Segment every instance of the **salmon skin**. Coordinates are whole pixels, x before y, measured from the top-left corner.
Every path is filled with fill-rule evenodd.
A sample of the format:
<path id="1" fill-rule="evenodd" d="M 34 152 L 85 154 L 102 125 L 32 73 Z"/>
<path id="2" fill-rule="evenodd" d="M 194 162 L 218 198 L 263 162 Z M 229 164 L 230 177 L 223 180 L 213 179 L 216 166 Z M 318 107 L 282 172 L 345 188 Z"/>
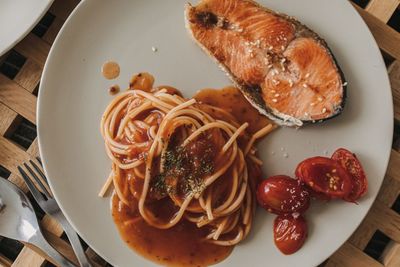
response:
<path id="1" fill-rule="evenodd" d="M 187 4 L 185 12 L 186 27 L 198 45 L 218 63 L 244 95 L 249 102 L 261 113 L 281 125 L 292 126 L 301 126 L 305 123 L 316 122 L 332 118 L 340 114 L 343 109 L 345 103 L 347 83 L 341 70 L 325 41 L 310 29 L 295 19 L 286 15 L 272 11 L 251 0 L 203 0 L 196 6 Z"/>

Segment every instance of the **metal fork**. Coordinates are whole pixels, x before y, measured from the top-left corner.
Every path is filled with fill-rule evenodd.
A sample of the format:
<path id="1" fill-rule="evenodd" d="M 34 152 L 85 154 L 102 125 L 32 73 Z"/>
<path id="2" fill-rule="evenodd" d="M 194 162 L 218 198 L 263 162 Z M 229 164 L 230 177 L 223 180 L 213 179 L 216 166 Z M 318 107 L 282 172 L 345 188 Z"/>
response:
<path id="1" fill-rule="evenodd" d="M 65 232 L 70 242 L 79 262 L 82 267 L 90 267 L 92 266 L 89 262 L 84 251 L 81 243 L 77 234 L 63 214 L 56 201 L 53 197 L 48 186 L 46 177 L 40 167 L 33 160 L 28 160 L 33 169 L 27 163 L 23 163 L 23 165 L 30 174 L 29 176 L 22 167 L 23 166 L 18 166 L 18 169 L 22 176 L 29 189 L 39 206 L 49 215 L 53 217 L 58 220 Z M 38 163 L 42 164 L 40 159 L 41 158 L 37 157 Z M 33 181 L 36 181 L 37 187 L 35 184 Z M 40 188 L 38 190 L 37 186 Z M 44 196 L 40 193 L 42 192 Z"/>

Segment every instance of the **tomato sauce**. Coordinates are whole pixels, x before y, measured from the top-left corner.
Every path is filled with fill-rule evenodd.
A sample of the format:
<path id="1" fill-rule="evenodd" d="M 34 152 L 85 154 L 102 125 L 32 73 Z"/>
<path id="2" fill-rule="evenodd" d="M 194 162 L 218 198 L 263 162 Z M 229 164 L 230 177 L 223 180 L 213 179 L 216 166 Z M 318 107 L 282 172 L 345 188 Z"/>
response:
<path id="1" fill-rule="evenodd" d="M 233 86 L 229 86 L 219 90 L 215 89 L 203 89 L 199 91 L 195 94 L 193 98 L 203 103 L 223 109 L 228 112 L 241 124 L 248 122 L 249 126 L 246 130 L 252 134 L 256 132 L 266 126 L 272 123 L 269 119 L 262 115 L 247 101 L 239 90 Z"/>
<path id="2" fill-rule="evenodd" d="M 208 266 L 222 261 L 231 253 L 233 247 L 220 246 L 204 242 L 202 239 L 207 232 L 207 228 L 199 228 L 193 223 L 183 220 L 173 227 L 169 229 L 157 229 L 147 224 L 140 216 L 134 208 L 123 205 L 115 194 L 112 199 L 112 215 L 115 222 L 124 241 L 134 250 L 146 258 L 161 265 L 174 266 Z M 160 209 L 160 216 L 170 213 L 173 205 L 170 200 L 166 205 L 167 200 L 163 198 L 164 210 Z"/>

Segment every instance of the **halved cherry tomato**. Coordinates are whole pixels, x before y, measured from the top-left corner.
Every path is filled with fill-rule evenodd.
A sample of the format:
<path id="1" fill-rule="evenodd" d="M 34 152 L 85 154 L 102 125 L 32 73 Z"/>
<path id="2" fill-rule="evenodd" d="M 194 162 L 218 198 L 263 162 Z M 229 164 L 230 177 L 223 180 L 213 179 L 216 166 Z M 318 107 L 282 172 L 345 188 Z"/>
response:
<path id="1" fill-rule="evenodd" d="M 367 192 L 368 182 L 364 171 L 359 160 L 357 158 L 355 154 L 343 148 L 340 148 L 334 152 L 331 159 L 338 161 L 343 168 L 349 173 L 351 178 L 352 178 L 353 186 L 352 190 L 349 195 L 343 199 L 350 202 L 355 202 L 362 196 Z"/>
<path id="2" fill-rule="evenodd" d="M 307 236 L 307 225 L 305 220 L 298 212 L 293 214 L 279 215 L 274 221 L 274 240 L 276 245 L 281 252 L 286 255 L 292 254 L 299 250 L 303 245 Z"/>
<path id="3" fill-rule="evenodd" d="M 268 178 L 261 183 L 258 187 L 257 191 L 257 195 L 258 203 L 265 209 L 270 212 L 277 214 L 281 214 L 298 212 L 301 213 L 307 210 L 310 204 L 310 199 L 309 192 L 296 180 L 284 175 L 279 175 Z"/>
<path id="4" fill-rule="evenodd" d="M 350 176 L 344 168 L 336 161 L 329 158 L 323 157 L 314 157 L 305 160 L 298 165 L 295 172 L 296 176 L 314 191 L 322 193 L 332 198 L 343 198 L 347 197 L 350 193 L 352 189 L 353 184 L 352 180 Z"/>

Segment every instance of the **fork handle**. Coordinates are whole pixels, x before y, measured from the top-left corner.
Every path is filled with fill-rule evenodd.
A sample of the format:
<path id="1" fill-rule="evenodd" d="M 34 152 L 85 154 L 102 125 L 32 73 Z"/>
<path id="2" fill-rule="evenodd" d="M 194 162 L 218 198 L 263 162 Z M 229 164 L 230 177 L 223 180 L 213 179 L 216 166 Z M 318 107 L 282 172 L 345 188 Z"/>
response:
<path id="1" fill-rule="evenodd" d="M 29 243 L 33 244 L 44 252 L 50 257 L 58 264 L 63 267 L 77 267 L 73 264 L 57 251 L 50 245 L 39 231 L 38 231 L 29 239 Z"/>
<path id="2" fill-rule="evenodd" d="M 68 238 L 77 258 L 79 262 L 81 267 L 92 267 L 92 266 L 87 258 L 82 246 L 81 242 L 76 232 L 65 217 L 61 212 L 54 214 L 55 219 L 56 218 L 63 228 Z"/>

